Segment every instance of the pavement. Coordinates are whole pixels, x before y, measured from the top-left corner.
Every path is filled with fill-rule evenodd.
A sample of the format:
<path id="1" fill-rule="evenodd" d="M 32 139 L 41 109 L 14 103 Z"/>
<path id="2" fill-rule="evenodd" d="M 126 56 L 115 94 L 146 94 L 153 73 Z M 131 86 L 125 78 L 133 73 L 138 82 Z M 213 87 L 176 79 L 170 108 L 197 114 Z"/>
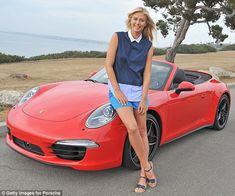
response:
<path id="1" fill-rule="evenodd" d="M 0 122 L 0 137 L 5 136 L 7 132 L 6 123 L 7 122 Z"/>
<path id="2" fill-rule="evenodd" d="M 234 88 L 235 87 L 235 83 L 227 83 L 227 86 L 230 88 Z"/>

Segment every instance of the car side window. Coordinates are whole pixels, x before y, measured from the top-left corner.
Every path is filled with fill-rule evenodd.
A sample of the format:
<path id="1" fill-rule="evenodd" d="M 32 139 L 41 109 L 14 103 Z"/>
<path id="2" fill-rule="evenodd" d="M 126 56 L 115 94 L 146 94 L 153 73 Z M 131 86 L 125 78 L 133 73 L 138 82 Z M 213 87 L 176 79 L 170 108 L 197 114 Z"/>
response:
<path id="1" fill-rule="evenodd" d="M 172 81 L 172 82 L 169 89 L 170 90 L 176 89 L 181 82 L 186 81 L 186 79 L 185 75 L 184 70 L 177 68 L 174 78 Z"/>

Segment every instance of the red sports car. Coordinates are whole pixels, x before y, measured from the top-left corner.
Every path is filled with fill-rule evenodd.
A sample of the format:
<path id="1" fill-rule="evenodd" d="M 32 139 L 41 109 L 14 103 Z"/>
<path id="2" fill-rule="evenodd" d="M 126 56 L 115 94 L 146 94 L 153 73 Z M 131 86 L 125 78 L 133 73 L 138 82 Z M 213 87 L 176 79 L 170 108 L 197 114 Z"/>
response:
<path id="1" fill-rule="evenodd" d="M 98 170 L 116 167 L 123 165 L 130 168 L 137 169 L 140 167 L 139 160 L 130 145 L 125 127 L 116 113 L 110 104 L 108 98 L 107 73 L 103 69 L 92 75 L 89 79 L 82 81 L 70 81 L 53 83 L 33 88 L 27 92 L 21 99 L 11 110 L 8 115 L 7 121 L 8 133 L 6 137 L 7 144 L 16 151 L 26 156 L 45 163 L 71 167 L 80 170 Z M 147 117 L 147 124 L 149 144 L 150 150 L 148 159 L 152 159 L 158 147 L 170 141 L 196 130 L 206 127 L 211 127 L 216 130 L 220 130 L 224 128 L 228 119 L 231 99 L 229 90 L 226 85 L 211 75 L 203 72 L 179 69 L 176 65 L 165 61 L 161 61 L 154 59 L 152 63 L 152 72 L 150 89 L 148 94 L 149 100 L 149 105 Z"/>

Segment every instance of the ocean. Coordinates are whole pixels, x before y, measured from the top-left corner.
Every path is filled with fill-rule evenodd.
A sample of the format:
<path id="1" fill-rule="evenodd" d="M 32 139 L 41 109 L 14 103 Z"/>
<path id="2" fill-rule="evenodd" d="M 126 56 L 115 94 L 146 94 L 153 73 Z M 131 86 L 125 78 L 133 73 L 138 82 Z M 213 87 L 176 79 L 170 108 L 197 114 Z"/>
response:
<path id="1" fill-rule="evenodd" d="M 53 53 L 58 53 L 66 51 L 106 51 L 109 43 L 92 40 L 81 39 L 64 37 L 34 34 L 24 33 L 8 32 L 0 31 L 0 52 L 6 54 L 22 56 L 29 57 Z"/>

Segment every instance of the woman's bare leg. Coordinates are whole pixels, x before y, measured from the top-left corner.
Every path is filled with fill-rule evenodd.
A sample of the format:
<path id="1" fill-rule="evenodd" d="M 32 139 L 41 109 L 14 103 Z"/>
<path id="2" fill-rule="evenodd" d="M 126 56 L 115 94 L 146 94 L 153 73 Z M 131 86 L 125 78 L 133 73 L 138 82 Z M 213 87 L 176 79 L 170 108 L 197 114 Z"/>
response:
<path id="1" fill-rule="evenodd" d="M 134 112 L 132 107 L 123 107 L 116 109 L 116 110 L 120 118 L 127 129 L 128 133 L 129 140 L 131 145 L 135 151 L 135 152 L 139 159 L 140 160 L 141 168 L 149 168 L 148 157 L 148 155 L 146 151 L 146 148 L 143 148 L 144 144 L 139 131 L 136 119 L 135 120 Z"/>
<path id="2" fill-rule="evenodd" d="M 121 107 L 123 108 L 119 108 L 116 110 L 119 116 L 123 123 L 126 127 L 128 132 L 129 141 L 135 152 L 140 161 L 141 168 L 141 172 L 140 176 L 145 177 L 146 177 L 144 169 L 149 168 L 148 159 L 148 154 L 145 142 L 147 141 L 143 141 L 142 137 L 139 130 L 137 122 L 135 118 L 134 112 L 132 107 Z M 147 185 L 146 179 L 144 178 L 139 178 L 139 180 L 138 184 L 143 185 L 146 187 Z M 141 188 L 136 187 L 135 192 L 143 192 L 145 191 Z"/>
<path id="3" fill-rule="evenodd" d="M 144 147 L 146 152 L 147 158 L 148 160 L 149 150 L 149 145 L 147 131 L 147 127 L 146 123 L 147 117 L 147 113 L 143 114 L 140 114 L 139 115 L 138 110 L 134 110 L 134 115 L 137 122 L 138 127 L 140 132 L 140 136 L 141 136 Z M 150 179 L 152 179 L 156 178 L 154 173 L 152 169 L 151 171 L 146 173 L 142 167 L 141 170 L 140 174 L 141 176 L 145 176 Z M 151 168 L 150 165 L 146 168 L 148 169 Z M 141 182 L 141 179 L 140 180 Z"/>
<path id="4" fill-rule="evenodd" d="M 146 112 L 145 114 L 140 114 L 139 115 L 138 110 L 134 109 L 134 114 L 137 124 L 143 144 L 146 152 L 146 157 L 147 155 L 146 159 L 148 159 L 149 151 L 149 146 L 147 133 L 147 129 L 146 122 L 147 116 Z"/>

